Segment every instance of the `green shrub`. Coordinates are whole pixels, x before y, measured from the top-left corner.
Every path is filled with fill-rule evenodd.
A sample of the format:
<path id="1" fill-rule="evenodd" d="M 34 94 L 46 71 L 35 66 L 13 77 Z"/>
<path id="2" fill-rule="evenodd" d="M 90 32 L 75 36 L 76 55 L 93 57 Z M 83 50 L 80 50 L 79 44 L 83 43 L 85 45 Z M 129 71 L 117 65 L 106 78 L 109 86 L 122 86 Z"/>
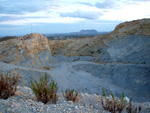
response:
<path id="1" fill-rule="evenodd" d="M 48 86 L 47 76 L 45 73 L 45 81 L 41 76 L 40 81 L 38 84 L 36 80 L 35 81 L 35 85 L 32 81 L 31 84 L 31 88 L 36 96 L 38 101 L 41 101 L 45 104 L 50 101 L 51 102 L 55 104 L 57 101 L 59 97 L 58 93 L 57 95 L 58 87 L 56 82 L 55 84 L 55 81 L 50 82 L 50 83 Z"/>
<path id="2" fill-rule="evenodd" d="M 97 53 L 100 54 L 101 53 L 101 49 L 97 50 Z"/>
<path id="3" fill-rule="evenodd" d="M 5 74 L 5 76 L 2 74 L 0 74 L 0 99 L 5 99 L 9 98 L 9 97 L 14 95 L 17 88 L 16 89 L 17 86 L 16 85 L 20 78 L 20 76 L 18 75 L 8 76 L 8 74 Z"/>
<path id="4" fill-rule="evenodd" d="M 112 113 L 117 113 L 117 112 L 121 113 L 125 107 L 126 103 L 125 105 L 124 97 L 124 93 L 122 93 L 122 96 L 120 100 L 116 99 L 115 98 L 113 94 L 114 93 L 111 93 L 112 99 L 108 98 L 107 98 L 105 93 L 104 88 L 102 88 L 103 96 L 106 98 L 102 99 L 104 98 L 101 98 L 102 105 L 104 109 Z"/>
<path id="5" fill-rule="evenodd" d="M 74 103 L 78 101 L 79 97 L 79 96 L 78 92 L 73 89 L 69 90 L 71 89 L 66 89 L 65 93 L 62 92 L 63 95 L 66 101 L 70 101 L 74 102 Z"/>

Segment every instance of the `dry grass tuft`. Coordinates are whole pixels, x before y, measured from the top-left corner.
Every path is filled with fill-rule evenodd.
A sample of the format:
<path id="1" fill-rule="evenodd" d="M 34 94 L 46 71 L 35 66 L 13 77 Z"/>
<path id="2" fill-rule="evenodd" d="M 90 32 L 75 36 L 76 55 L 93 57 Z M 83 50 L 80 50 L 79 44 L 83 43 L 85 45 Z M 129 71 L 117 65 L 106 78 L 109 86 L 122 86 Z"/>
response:
<path id="1" fill-rule="evenodd" d="M 2 75 L 4 74 L 0 74 L 0 99 L 5 99 L 9 98 L 9 97 L 14 95 L 17 88 L 17 86 L 16 85 L 20 78 L 20 76 L 18 75 L 8 76 L 8 74 Z"/>
<path id="2" fill-rule="evenodd" d="M 76 102 L 79 100 L 79 96 L 78 92 L 73 89 L 69 90 L 71 89 L 66 89 L 65 93 L 62 92 L 63 95 L 66 101 L 71 101 L 75 103 Z"/>

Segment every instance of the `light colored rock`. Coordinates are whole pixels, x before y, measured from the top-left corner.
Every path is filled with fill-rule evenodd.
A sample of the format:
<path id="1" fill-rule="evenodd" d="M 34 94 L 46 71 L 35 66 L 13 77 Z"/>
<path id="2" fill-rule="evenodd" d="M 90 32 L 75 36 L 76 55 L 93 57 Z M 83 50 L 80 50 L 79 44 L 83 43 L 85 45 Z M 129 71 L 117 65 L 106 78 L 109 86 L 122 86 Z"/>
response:
<path id="1" fill-rule="evenodd" d="M 130 99 L 127 97 L 124 98 L 127 103 L 129 103 Z"/>
<path id="2" fill-rule="evenodd" d="M 17 38 L 5 41 L 5 42 L 0 43 L 0 50 L 1 50 L 5 51 L 0 55 L 0 59 L 1 61 L 11 63 L 25 66 L 34 67 L 46 67 L 50 65 L 51 63 L 51 58 L 52 58 L 49 46 L 48 45 L 48 39 L 42 36 L 41 34 L 37 33 L 31 33 L 33 34 L 26 35 L 22 37 Z"/>

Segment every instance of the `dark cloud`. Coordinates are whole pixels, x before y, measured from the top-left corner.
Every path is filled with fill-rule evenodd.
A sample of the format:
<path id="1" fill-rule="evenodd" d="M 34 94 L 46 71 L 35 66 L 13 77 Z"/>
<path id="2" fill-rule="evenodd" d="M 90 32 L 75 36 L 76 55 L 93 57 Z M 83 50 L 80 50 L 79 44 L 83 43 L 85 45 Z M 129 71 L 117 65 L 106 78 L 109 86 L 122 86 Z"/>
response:
<path id="1" fill-rule="evenodd" d="M 104 14 L 100 13 L 102 12 L 93 12 L 95 11 L 91 12 L 93 11 L 87 12 L 81 11 L 77 10 L 77 11 L 70 13 L 61 13 L 60 16 L 65 17 L 73 17 L 78 18 L 91 19 L 97 19 Z"/>
<path id="2" fill-rule="evenodd" d="M 10 0 L 12 1 L 8 0 L 2 0 L 0 4 L 0 14 L 22 14 L 26 12 L 34 12 L 41 11 L 49 7 L 50 6 L 50 2 L 49 2 L 46 0 L 41 0 L 43 1 L 39 0 Z M 52 2 L 54 0 L 50 1 Z"/>
<path id="3" fill-rule="evenodd" d="M 78 2 L 76 3 L 81 4 L 89 6 L 95 6 L 91 4 L 92 3 L 86 2 Z"/>
<path id="4" fill-rule="evenodd" d="M 111 8 L 114 7 L 115 3 L 111 0 L 106 0 L 103 2 L 96 2 L 95 6 L 98 8 L 103 9 Z"/>

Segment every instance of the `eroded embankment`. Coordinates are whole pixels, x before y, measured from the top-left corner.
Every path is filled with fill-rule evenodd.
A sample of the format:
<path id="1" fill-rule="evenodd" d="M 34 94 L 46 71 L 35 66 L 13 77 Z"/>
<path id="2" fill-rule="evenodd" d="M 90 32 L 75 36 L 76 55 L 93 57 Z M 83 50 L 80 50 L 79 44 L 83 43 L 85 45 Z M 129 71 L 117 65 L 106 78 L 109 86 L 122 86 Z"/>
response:
<path id="1" fill-rule="evenodd" d="M 81 70 L 89 73 L 93 76 L 97 77 L 97 79 L 109 80 L 111 82 L 106 84 L 113 84 L 119 87 L 113 87 L 107 88 L 108 89 L 117 95 L 120 96 L 123 91 L 124 91 L 127 96 L 131 98 L 132 97 L 134 101 L 142 102 L 145 101 L 150 101 L 150 75 L 150 65 L 138 64 L 130 64 L 115 63 L 111 63 L 107 64 L 102 64 L 98 65 L 92 64 L 79 64 L 72 67 L 78 71 L 80 71 Z M 117 88 L 120 87 L 124 90 L 120 91 L 119 92 L 119 88 Z M 103 83 L 98 83 L 101 84 Z"/>

